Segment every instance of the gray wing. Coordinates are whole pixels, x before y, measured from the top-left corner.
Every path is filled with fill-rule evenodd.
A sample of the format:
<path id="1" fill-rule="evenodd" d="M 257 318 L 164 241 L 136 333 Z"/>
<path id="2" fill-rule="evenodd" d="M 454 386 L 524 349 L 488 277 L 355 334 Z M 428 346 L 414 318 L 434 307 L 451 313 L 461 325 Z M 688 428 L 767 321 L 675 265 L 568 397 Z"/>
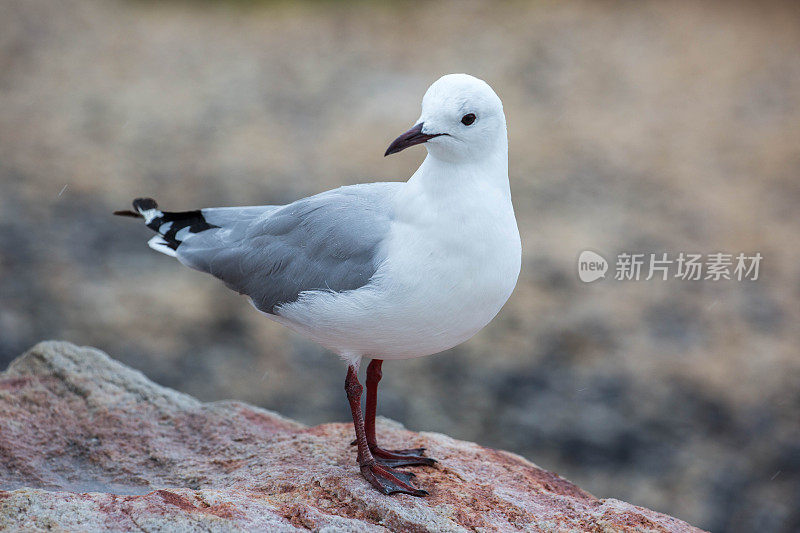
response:
<path id="1" fill-rule="evenodd" d="M 184 240 L 177 249 L 177 258 L 188 267 L 209 273 L 222 280 L 230 288 L 249 296 L 259 310 L 273 314 L 277 306 L 297 300 L 300 292 L 312 290 L 329 290 L 337 292 L 359 288 L 368 282 L 380 264 L 379 247 L 388 231 L 391 220 L 391 200 L 402 183 L 375 183 L 344 187 L 299 200 L 284 206 L 269 206 L 202 209 L 202 214 L 207 222 L 217 227 L 194 234 Z"/>

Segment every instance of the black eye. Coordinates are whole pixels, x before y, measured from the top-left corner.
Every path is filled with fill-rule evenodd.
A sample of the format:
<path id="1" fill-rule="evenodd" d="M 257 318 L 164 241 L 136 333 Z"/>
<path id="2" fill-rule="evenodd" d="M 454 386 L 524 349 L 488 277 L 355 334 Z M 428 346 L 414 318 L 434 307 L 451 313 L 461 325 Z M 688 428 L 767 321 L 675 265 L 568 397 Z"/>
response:
<path id="1" fill-rule="evenodd" d="M 461 120 L 462 123 L 467 126 L 473 124 L 476 118 L 475 114 L 471 113 L 464 115 Z"/>

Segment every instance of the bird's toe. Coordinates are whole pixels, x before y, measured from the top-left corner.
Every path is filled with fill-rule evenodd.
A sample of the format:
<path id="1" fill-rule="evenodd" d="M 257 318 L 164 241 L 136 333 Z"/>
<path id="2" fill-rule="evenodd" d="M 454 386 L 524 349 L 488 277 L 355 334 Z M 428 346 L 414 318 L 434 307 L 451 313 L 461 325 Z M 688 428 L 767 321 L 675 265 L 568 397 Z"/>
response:
<path id="1" fill-rule="evenodd" d="M 434 459 L 423 455 L 425 448 L 404 449 L 396 450 L 385 450 L 375 446 L 371 451 L 376 461 L 386 466 L 393 467 L 416 466 L 433 466 L 438 462 Z"/>
<path id="2" fill-rule="evenodd" d="M 396 493 L 402 493 L 420 497 L 428 495 L 427 491 L 415 487 L 412 482 L 413 474 L 394 469 L 382 464 L 376 462 L 374 463 L 361 466 L 362 475 L 377 489 L 384 494 L 388 495 Z"/>

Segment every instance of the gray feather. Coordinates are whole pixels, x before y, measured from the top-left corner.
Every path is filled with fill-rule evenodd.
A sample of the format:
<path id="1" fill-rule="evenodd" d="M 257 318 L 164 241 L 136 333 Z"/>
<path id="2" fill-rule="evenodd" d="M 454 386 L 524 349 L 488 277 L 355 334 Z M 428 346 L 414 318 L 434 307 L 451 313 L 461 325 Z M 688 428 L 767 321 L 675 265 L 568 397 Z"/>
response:
<path id="1" fill-rule="evenodd" d="M 249 296 L 260 311 L 274 313 L 277 306 L 297 300 L 301 292 L 313 290 L 329 290 L 337 292 L 356 289 L 367 284 L 380 263 L 379 248 L 388 231 L 391 220 L 391 200 L 401 183 L 373 183 L 340 188 L 296 201 L 284 206 L 264 206 L 202 209 L 202 215 L 209 223 L 219 227 L 189 236 L 177 249 L 177 257 L 183 263 L 195 269 L 209 273 L 224 281 L 228 287 Z"/>

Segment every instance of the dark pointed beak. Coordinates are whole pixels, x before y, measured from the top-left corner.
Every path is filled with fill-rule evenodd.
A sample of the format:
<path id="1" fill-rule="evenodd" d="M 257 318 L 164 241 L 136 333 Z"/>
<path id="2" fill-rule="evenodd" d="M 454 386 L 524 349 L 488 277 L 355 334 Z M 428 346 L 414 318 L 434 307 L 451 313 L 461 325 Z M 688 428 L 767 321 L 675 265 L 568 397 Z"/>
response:
<path id="1" fill-rule="evenodd" d="M 387 156 L 401 151 L 409 147 L 419 144 L 424 143 L 430 139 L 444 134 L 426 134 L 422 133 L 424 123 L 421 122 L 401 135 L 390 144 L 384 155 Z"/>

